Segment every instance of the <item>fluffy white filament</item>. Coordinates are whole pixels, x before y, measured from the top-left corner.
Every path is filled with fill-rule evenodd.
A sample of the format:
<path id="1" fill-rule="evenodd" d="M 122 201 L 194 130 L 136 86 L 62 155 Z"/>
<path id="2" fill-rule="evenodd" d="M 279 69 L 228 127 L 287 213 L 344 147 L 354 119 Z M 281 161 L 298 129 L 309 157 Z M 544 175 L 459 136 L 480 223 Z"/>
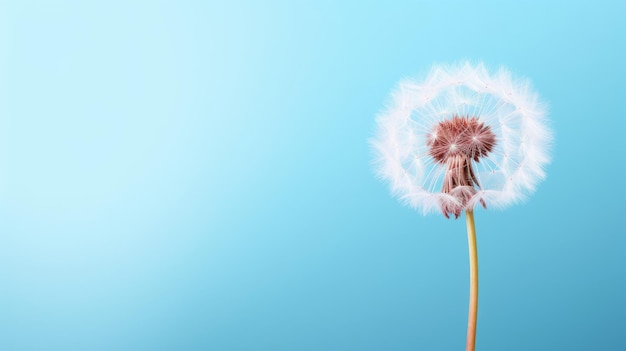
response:
<path id="1" fill-rule="evenodd" d="M 455 115 L 477 117 L 488 126 L 496 136 L 496 145 L 488 157 L 472 163 L 481 187 L 469 202 L 468 207 L 472 208 L 482 198 L 489 207 L 503 208 L 522 200 L 534 191 L 539 181 L 545 177 L 544 167 L 550 162 L 549 149 L 552 133 L 546 125 L 546 110 L 527 80 L 513 78 L 508 70 L 503 68 L 491 75 L 482 63 L 474 65 L 467 61 L 456 65 L 435 65 L 423 81 L 404 80 L 392 94 L 392 99 L 387 109 L 377 117 L 377 132 L 371 143 L 375 154 L 374 165 L 378 176 L 389 182 L 392 193 L 406 204 L 427 213 L 440 210 L 441 203 L 458 200 L 441 190 L 445 166 L 435 162 L 428 152 L 427 137 L 436 124 Z"/>

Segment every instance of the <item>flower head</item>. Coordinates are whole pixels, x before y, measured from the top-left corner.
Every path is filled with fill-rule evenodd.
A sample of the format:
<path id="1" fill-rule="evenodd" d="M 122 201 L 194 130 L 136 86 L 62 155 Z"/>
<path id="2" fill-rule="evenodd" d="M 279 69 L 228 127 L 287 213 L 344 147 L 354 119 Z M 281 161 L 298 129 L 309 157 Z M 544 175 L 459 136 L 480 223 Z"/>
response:
<path id="1" fill-rule="evenodd" d="M 376 154 L 374 162 L 379 176 L 390 183 L 392 192 L 410 206 L 428 212 L 439 209 L 447 218 L 451 214 L 458 217 L 463 210 L 470 210 L 478 203 L 502 208 L 525 198 L 545 175 L 543 169 L 549 161 L 548 150 L 552 134 L 545 125 L 545 110 L 527 81 L 513 79 L 507 70 L 501 69 L 495 74 L 490 74 L 482 64 L 474 65 L 466 62 L 455 66 L 435 66 L 423 82 L 404 81 L 394 93 L 390 107 L 378 117 L 378 131 L 371 143 Z"/>

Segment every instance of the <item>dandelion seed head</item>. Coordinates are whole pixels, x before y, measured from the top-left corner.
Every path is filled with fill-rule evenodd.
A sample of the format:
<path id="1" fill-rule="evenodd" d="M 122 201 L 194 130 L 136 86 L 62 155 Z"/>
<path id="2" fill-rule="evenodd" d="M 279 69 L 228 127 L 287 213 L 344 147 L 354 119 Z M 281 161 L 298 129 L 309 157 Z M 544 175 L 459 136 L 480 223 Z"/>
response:
<path id="1" fill-rule="evenodd" d="M 386 110 L 377 117 L 378 130 L 371 143 L 375 156 L 373 162 L 378 175 L 389 183 L 393 194 L 406 204 L 427 213 L 439 210 L 447 217 L 451 215 L 458 217 L 463 210 L 471 209 L 477 204 L 498 208 L 504 208 L 527 197 L 545 175 L 544 168 L 550 162 L 549 151 L 552 136 L 545 120 L 545 108 L 526 80 L 514 79 L 505 68 L 491 74 L 483 64 L 462 63 L 455 65 L 436 65 L 422 81 L 404 80 L 392 96 L 392 101 Z"/>

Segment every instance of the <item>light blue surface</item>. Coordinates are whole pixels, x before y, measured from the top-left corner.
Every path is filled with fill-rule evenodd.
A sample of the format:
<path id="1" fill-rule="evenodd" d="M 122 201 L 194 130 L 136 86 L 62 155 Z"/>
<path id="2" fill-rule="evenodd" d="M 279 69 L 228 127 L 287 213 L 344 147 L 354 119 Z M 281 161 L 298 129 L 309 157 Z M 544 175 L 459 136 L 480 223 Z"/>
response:
<path id="1" fill-rule="evenodd" d="M 626 350 L 626 231 L 624 221 L 624 164 L 626 73 L 625 9 L 616 1 L 502 4 L 498 2 L 458 4 L 453 2 L 375 4 L 322 2 L 214 3 L 183 1 L 5 1 L 0 4 L 0 350 L 456 350 L 464 349 L 468 293 L 468 270 L 465 222 L 423 216 L 399 204 L 373 175 L 367 141 L 374 131 L 374 119 L 399 79 L 426 72 L 434 62 L 453 62 L 465 58 L 508 67 L 518 75 L 529 77 L 550 108 L 556 141 L 548 178 L 527 203 L 501 211 L 476 212 L 481 276 L 477 350 Z"/>

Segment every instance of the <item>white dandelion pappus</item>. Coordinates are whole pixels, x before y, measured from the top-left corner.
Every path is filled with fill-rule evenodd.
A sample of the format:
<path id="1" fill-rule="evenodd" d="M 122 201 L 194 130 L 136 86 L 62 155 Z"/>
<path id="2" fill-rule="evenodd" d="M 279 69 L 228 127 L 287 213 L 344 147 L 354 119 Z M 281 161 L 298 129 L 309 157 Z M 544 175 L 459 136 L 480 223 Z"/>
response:
<path id="1" fill-rule="evenodd" d="M 389 182 L 392 193 L 403 202 L 426 213 L 440 210 L 446 217 L 453 213 L 457 218 L 462 210 L 472 210 L 477 203 L 502 209 L 521 200 L 534 191 L 539 181 L 545 177 L 544 168 L 550 161 L 548 151 L 552 139 L 551 132 L 546 125 L 546 109 L 526 79 L 513 79 L 509 71 L 503 68 L 491 75 L 482 63 L 473 65 L 467 61 L 457 65 L 436 65 L 422 82 L 407 80 L 400 83 L 387 110 L 377 117 L 377 134 L 371 141 L 375 156 L 374 163 L 378 176 Z"/>

